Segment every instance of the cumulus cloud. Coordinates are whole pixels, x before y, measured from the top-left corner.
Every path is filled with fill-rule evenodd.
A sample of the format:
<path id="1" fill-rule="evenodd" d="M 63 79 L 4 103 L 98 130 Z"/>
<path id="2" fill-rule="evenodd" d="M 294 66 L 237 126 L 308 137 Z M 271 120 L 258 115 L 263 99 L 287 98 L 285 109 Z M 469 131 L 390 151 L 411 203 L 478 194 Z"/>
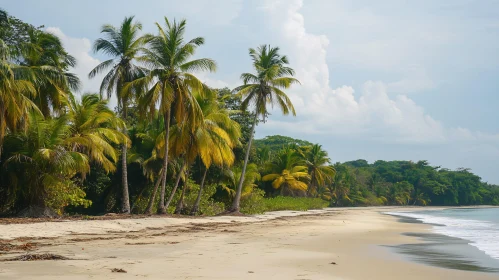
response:
<path id="1" fill-rule="evenodd" d="M 387 84 L 389 92 L 407 94 L 412 93 L 416 93 L 435 88 L 436 86 L 435 82 L 429 76 L 427 72 L 421 65 L 417 66 L 410 67 L 406 70 L 402 72 L 404 72 L 405 77 L 399 81 L 391 82 Z"/>
<path id="2" fill-rule="evenodd" d="M 282 53 L 288 55 L 302 85 L 291 89 L 289 93 L 298 113 L 298 118 L 280 117 L 277 111 L 264 126 L 259 127 L 259 136 L 283 132 L 311 140 L 319 139 L 328 149 L 334 149 L 336 156 L 352 159 L 357 156 L 368 159 L 430 159 L 433 163 L 440 164 L 453 168 L 467 166 L 485 171 L 490 179 L 495 176 L 488 166 L 499 156 L 499 135 L 488 134 L 460 127 L 452 128 L 435 119 L 406 94 L 434 88 L 435 84 L 421 65 L 405 67 L 405 78 L 394 82 L 366 81 L 357 93 L 353 86 L 330 87 L 329 68 L 326 62 L 328 49 L 334 49 L 326 36 L 312 34 L 305 29 L 304 18 L 300 11 L 303 4 L 302 0 L 284 1 L 275 0 L 266 2 L 264 9 L 270 21 L 273 43 L 283 47 Z M 368 55 L 362 51 L 372 52 L 373 59 L 379 59 L 377 51 L 383 47 L 381 42 L 378 47 L 371 45 L 354 50 L 360 54 L 369 67 L 381 64 L 400 68 L 400 63 L 370 60 Z M 397 60 L 402 49 L 397 47 L 397 52 L 391 53 Z M 376 17 L 369 17 L 369 21 L 376 22 Z"/>
<path id="3" fill-rule="evenodd" d="M 419 71 L 412 71 L 416 78 L 412 80 L 405 80 L 388 84 L 381 82 L 367 81 L 363 86 L 360 97 L 356 98 L 354 89 L 348 86 L 332 89 L 329 83 L 329 68 L 326 62 L 327 48 L 330 42 L 325 36 L 308 33 L 305 28 L 303 15 L 299 11 L 303 5 L 302 1 L 275 1 L 267 2 L 264 9 L 269 15 L 272 28 L 279 40 L 280 45 L 285 46 L 283 53 L 288 54 L 297 73 L 297 77 L 303 85 L 290 90 L 290 95 L 300 115 L 300 122 L 308 122 L 307 127 L 309 131 L 322 134 L 339 135 L 362 134 L 374 139 L 407 142 L 439 142 L 445 140 L 445 133 L 443 125 L 425 113 L 424 109 L 405 95 L 401 94 L 392 98 L 388 95 L 389 90 L 404 91 L 409 86 L 426 87 L 431 85 Z M 278 122 L 280 126 L 287 119 L 279 118 Z"/>

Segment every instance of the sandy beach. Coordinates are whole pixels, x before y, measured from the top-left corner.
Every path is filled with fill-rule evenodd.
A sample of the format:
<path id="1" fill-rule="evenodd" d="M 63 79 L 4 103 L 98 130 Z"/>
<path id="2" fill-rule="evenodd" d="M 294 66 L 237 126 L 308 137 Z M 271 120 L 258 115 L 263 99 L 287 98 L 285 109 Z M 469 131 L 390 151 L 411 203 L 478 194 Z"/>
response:
<path id="1" fill-rule="evenodd" d="M 429 266 L 409 261 L 383 245 L 393 245 L 420 242 L 417 238 L 401 235 L 405 232 L 425 232 L 430 229 L 428 225 L 401 223 L 394 217 L 380 213 L 384 211 L 404 210 L 402 208 L 342 208 L 302 212 L 284 211 L 249 217 L 224 216 L 205 218 L 173 218 L 155 217 L 139 219 L 89 220 L 0 225 L 0 236 L 4 250 L 0 251 L 0 279 L 227 279 L 479 279 L 497 279 L 497 274 L 453 270 Z M 66 260 L 22 261 L 5 261 L 27 253 L 34 254 L 48 253 L 63 256 Z M 112 269 L 122 269 L 127 272 L 113 272 Z"/>

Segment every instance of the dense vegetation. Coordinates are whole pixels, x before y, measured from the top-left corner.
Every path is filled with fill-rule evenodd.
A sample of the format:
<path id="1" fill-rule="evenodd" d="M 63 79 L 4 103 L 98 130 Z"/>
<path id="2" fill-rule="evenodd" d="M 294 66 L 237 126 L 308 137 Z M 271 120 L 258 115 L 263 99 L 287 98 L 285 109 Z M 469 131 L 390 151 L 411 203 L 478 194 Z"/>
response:
<path id="1" fill-rule="evenodd" d="M 249 50 L 254 72 L 241 74 L 242 85 L 234 89 L 213 89 L 200 81 L 194 73 L 216 70 L 216 62 L 208 58 L 193 58 L 197 48 L 204 44 L 204 38 L 185 39 L 186 21 L 171 21 L 165 18 L 163 23 L 157 23 L 157 34 L 141 34 L 142 26 L 133 17 L 125 18 L 120 26 L 104 25 L 101 30 L 102 37 L 94 42 L 94 50 L 109 57 L 88 74 L 91 79 L 104 74 L 99 92 L 75 96 L 81 85 L 78 77 L 70 72 L 77 62 L 65 49 L 57 36 L 15 18 L 0 10 L 0 213 L 4 215 L 18 214 L 32 216 L 68 213 L 99 214 L 110 212 L 133 213 L 167 213 L 211 215 L 226 211 L 252 213 L 286 209 L 301 210 L 331 206 L 390 205 L 454 205 L 499 204 L 499 188 L 482 182 L 480 178 L 464 168 L 454 171 L 431 166 L 426 162 L 380 161 L 370 164 L 363 160 L 333 164 L 321 145 L 282 136 L 275 136 L 253 141 L 256 126 L 268 117 L 270 106 L 280 109 L 284 115 L 296 113 L 284 90 L 298 83 L 286 56 L 280 54 L 278 48 L 265 45 Z M 114 110 L 108 108 L 107 99 L 114 95 L 119 102 Z"/>

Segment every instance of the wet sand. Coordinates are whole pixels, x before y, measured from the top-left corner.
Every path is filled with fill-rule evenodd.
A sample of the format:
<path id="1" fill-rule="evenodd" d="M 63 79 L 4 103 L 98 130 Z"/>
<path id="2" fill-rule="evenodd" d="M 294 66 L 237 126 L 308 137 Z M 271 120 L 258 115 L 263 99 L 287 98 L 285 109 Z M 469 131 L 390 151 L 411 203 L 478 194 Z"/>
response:
<path id="1" fill-rule="evenodd" d="M 424 234 L 429 232 L 429 225 L 398 222 L 398 218 L 378 213 L 385 211 L 404 210 L 400 208 L 341 208 L 305 212 L 277 212 L 251 217 L 173 218 L 152 217 L 154 218 L 88 221 L 48 222 L 24 224 L 0 225 L 0 235 L 3 240 L 0 244 L 0 279 L 227 279 L 432 279 L 498 279 L 498 274 L 442 268 L 411 261 L 395 252 L 389 246 L 404 244 L 418 244 L 422 242 L 419 237 L 401 234 L 408 232 Z M 27 253 L 32 254 L 53 254 L 63 256 L 69 260 L 19 261 L 4 261 Z M 122 269 L 127 272 L 113 272 L 112 269 Z"/>

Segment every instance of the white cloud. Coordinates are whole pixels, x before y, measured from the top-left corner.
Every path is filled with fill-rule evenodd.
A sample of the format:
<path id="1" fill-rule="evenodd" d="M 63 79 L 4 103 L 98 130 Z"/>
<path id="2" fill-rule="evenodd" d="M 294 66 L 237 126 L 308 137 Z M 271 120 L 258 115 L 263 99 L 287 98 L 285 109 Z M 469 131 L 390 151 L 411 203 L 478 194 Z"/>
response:
<path id="1" fill-rule="evenodd" d="M 439 142 L 445 139 L 443 126 L 425 113 L 423 109 L 405 95 L 397 95 L 392 100 L 388 94 L 388 88 L 395 88 L 401 90 L 413 83 L 424 81 L 422 86 L 429 87 L 429 82 L 419 79 L 402 81 L 386 85 L 382 82 L 366 82 L 359 98 L 355 97 L 353 88 L 348 86 L 332 89 L 329 84 L 329 70 L 326 60 L 327 49 L 329 42 L 325 36 L 311 34 L 306 31 L 303 17 L 299 12 L 303 1 L 275 1 L 264 7 L 271 21 L 271 27 L 278 39 L 280 45 L 285 46 L 284 53 L 289 55 L 293 66 L 302 85 L 290 91 L 290 95 L 296 107 L 301 122 L 307 121 L 307 130 L 323 134 L 338 135 L 363 134 L 373 139 L 408 142 Z M 286 120 L 280 118 L 280 125 Z"/>
<path id="2" fill-rule="evenodd" d="M 411 93 L 416 93 L 435 88 L 436 86 L 435 82 L 429 77 L 426 70 L 421 66 L 413 66 L 404 71 L 405 77 L 400 80 L 395 82 L 391 82 L 387 84 L 389 92 L 406 94 Z"/>
<path id="3" fill-rule="evenodd" d="M 302 85 L 293 87 L 289 92 L 298 114 L 297 120 L 290 117 L 281 117 L 279 112 L 275 112 L 266 125 L 261 127 L 265 133 L 271 134 L 277 130 L 283 130 L 294 133 L 298 128 L 308 134 L 328 136 L 353 137 L 367 141 L 374 140 L 387 143 L 412 144 L 441 144 L 453 142 L 473 143 L 477 147 L 493 146 L 499 149 L 499 136 L 470 131 L 464 128 L 449 128 L 431 116 L 410 98 L 405 94 L 435 87 L 434 83 L 428 76 L 424 68 L 419 65 L 405 67 L 406 78 L 396 82 L 387 83 L 379 81 L 368 81 L 364 83 L 360 94 L 356 94 L 354 88 L 346 85 L 335 89 L 330 88 L 329 69 L 326 59 L 329 40 L 323 35 L 310 34 L 305 28 L 304 18 L 300 11 L 303 4 L 301 0 L 285 1 L 267 1 L 264 9 L 269 19 L 273 37 L 280 46 L 284 46 L 282 53 L 288 55 Z"/>

